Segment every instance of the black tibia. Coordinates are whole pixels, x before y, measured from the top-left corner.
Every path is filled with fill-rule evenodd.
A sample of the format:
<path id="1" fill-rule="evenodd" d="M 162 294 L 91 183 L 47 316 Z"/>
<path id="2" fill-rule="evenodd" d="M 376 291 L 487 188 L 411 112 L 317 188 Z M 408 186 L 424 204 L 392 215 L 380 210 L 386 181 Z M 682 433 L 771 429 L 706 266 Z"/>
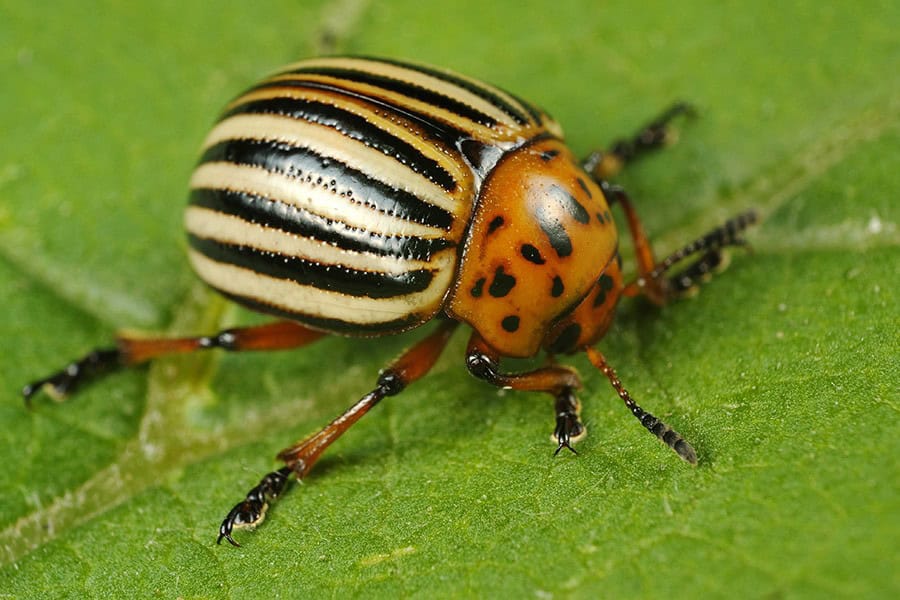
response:
<path id="1" fill-rule="evenodd" d="M 125 365 L 122 354 L 119 348 L 102 348 L 96 349 L 80 359 L 71 363 L 63 369 L 45 378 L 30 383 L 21 390 L 26 404 L 30 403 L 31 397 L 43 388 L 52 397 L 57 400 L 62 400 L 77 389 L 79 385 L 99 375 L 113 371 Z"/>
<path id="2" fill-rule="evenodd" d="M 217 545 L 225 538 L 233 545 L 239 548 L 240 544 L 230 535 L 235 527 L 254 527 L 263 520 L 270 501 L 278 497 L 287 485 L 292 471 L 291 467 L 284 467 L 266 475 L 257 486 L 250 490 L 246 496 L 245 500 L 237 504 L 229 513 L 220 526 Z"/>
<path id="3" fill-rule="evenodd" d="M 556 396 L 555 404 L 556 420 L 556 426 L 553 436 L 558 443 L 558 447 L 554 453 L 555 456 L 565 447 L 573 453 L 577 454 L 571 443 L 578 441 L 585 435 L 586 431 L 580 420 L 580 403 L 571 388 L 567 388 Z"/>
<path id="4" fill-rule="evenodd" d="M 696 111 L 690 104 L 683 102 L 677 102 L 671 106 L 632 136 L 614 141 L 606 151 L 594 151 L 583 162 L 583 168 L 589 173 L 600 179 L 604 179 L 613 175 L 626 164 L 653 150 L 661 147 L 670 141 L 671 135 L 669 126 L 672 120 L 681 115 L 695 115 Z"/>
<path id="5" fill-rule="evenodd" d="M 592 347 L 588 347 L 586 351 L 590 361 L 593 365 L 604 373 L 626 406 L 645 428 L 652 433 L 679 455 L 684 460 L 693 465 L 697 465 L 697 458 L 695 450 L 680 434 L 655 416 L 641 408 L 631 397 L 618 378 L 614 370 L 606 361 L 605 357 L 599 351 Z"/>
<path id="6" fill-rule="evenodd" d="M 674 294 L 681 294 L 694 288 L 710 274 L 722 265 L 723 257 L 721 250 L 729 246 L 746 246 L 746 241 L 741 234 L 758 220 L 756 213 L 750 210 L 727 221 L 668 256 L 655 266 L 648 276 L 649 279 L 658 280 L 676 264 L 696 254 L 701 253 L 700 257 L 680 272 L 668 278 L 668 291 Z"/>

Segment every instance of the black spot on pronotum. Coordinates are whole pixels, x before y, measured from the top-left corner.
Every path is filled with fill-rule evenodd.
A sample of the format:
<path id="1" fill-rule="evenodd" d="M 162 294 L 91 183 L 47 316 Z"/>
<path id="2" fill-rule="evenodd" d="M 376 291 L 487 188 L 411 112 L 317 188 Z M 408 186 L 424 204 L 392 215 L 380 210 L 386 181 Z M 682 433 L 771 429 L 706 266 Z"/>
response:
<path id="1" fill-rule="evenodd" d="M 580 188 L 586 193 L 589 198 L 592 198 L 593 196 L 589 188 L 583 178 L 579 177 L 576 180 L 576 181 Z"/>
<path id="2" fill-rule="evenodd" d="M 571 240 L 563 225 L 560 221 L 557 214 L 553 211 L 541 206 L 536 212 L 535 216 L 542 231 L 546 235 L 551 246 L 559 257 L 562 258 L 569 256 L 573 251 Z"/>
<path id="3" fill-rule="evenodd" d="M 595 216 L 600 224 L 604 224 L 605 222 L 604 217 L 602 213 L 598 212 Z"/>
<path id="4" fill-rule="evenodd" d="M 511 315 L 504 318 L 501 323 L 502 328 L 506 331 L 512 333 L 518 330 L 520 323 L 520 318 L 517 316 Z"/>
<path id="5" fill-rule="evenodd" d="M 581 203 L 565 189 L 556 185 L 550 186 L 550 191 L 552 198 L 561 204 L 566 211 L 579 223 L 586 224 L 590 221 L 590 217 L 587 211 Z"/>
<path id="6" fill-rule="evenodd" d="M 551 290 L 551 294 L 554 298 L 558 297 L 562 295 L 564 291 L 564 285 L 562 279 L 558 276 L 554 276 L 553 282 Z"/>
<path id="7" fill-rule="evenodd" d="M 550 150 L 541 152 L 540 157 L 543 161 L 548 162 L 559 154 L 559 150 Z"/>
<path id="8" fill-rule="evenodd" d="M 516 284 L 516 278 L 503 272 L 505 267 L 501 266 L 496 269 L 494 277 L 488 290 L 491 296 L 498 298 L 506 296 Z"/>
<path id="9" fill-rule="evenodd" d="M 535 263 L 533 264 L 541 265 L 545 263 L 545 261 L 536 247 L 530 244 L 523 244 L 520 249 L 523 257 L 530 262 Z"/>
<path id="10" fill-rule="evenodd" d="M 475 283 L 472 288 L 470 292 L 472 296 L 477 298 L 482 296 L 483 291 L 483 287 L 485 283 L 485 278 L 479 278 Z"/>
<path id="11" fill-rule="evenodd" d="M 487 234 L 489 235 L 493 233 L 500 227 L 504 224 L 504 219 L 500 216 L 495 216 L 491 221 L 488 226 Z"/>
<path id="12" fill-rule="evenodd" d="M 605 304 L 606 299 L 607 295 L 604 290 L 600 289 L 597 294 L 592 304 L 593 308 L 597 308 Z"/>
<path id="13" fill-rule="evenodd" d="M 572 323 L 564 329 L 553 343 L 549 347 L 550 351 L 556 353 L 565 353 L 573 350 L 581 335 L 582 327 L 576 323 Z"/>

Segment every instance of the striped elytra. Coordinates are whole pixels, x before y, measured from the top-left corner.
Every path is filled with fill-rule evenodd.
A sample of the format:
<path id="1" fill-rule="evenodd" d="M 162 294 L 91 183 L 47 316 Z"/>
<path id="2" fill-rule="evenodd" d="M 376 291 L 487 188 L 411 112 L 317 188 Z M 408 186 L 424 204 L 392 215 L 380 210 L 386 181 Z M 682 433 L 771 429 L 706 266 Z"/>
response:
<path id="1" fill-rule="evenodd" d="M 552 355 L 582 352 L 606 377 L 633 417 L 689 464 L 697 464 L 697 453 L 674 429 L 637 405 L 595 344 L 608 332 L 621 296 L 643 296 L 660 306 L 691 289 L 721 263 L 724 247 L 744 244 L 741 234 L 756 219 L 752 212 L 740 215 L 658 262 L 627 193 L 607 181 L 627 163 L 665 144 L 670 120 L 691 110 L 677 103 L 637 133 L 579 161 L 565 145 L 559 126 L 545 113 L 494 86 L 432 67 L 369 58 L 325 58 L 299 62 L 268 78 L 231 102 L 204 142 L 200 160 L 193 174 L 185 219 L 191 264 L 203 280 L 240 304 L 282 317 L 274 322 L 185 337 L 145 337 L 123 332 L 112 347 L 98 348 L 56 372 L 23 387 L 26 402 L 40 389 L 60 398 L 103 373 L 173 354 L 214 349 L 233 351 L 279 350 L 307 346 L 329 333 L 370 337 L 398 333 L 436 319 L 436 325 L 378 374 L 375 387 L 319 431 L 282 450 L 277 457 L 284 465 L 264 476 L 222 520 L 217 538 L 239 546 L 232 534 L 236 528 L 258 525 L 293 477 L 304 479 L 324 451 L 373 407 L 428 374 L 461 322 L 473 328 L 464 356 L 468 373 L 500 388 L 548 393 L 554 399 L 556 453 L 585 436 L 576 391 L 583 385 L 575 369 L 557 363 Z M 637 276 L 626 283 L 608 199 L 622 207 L 634 249 Z M 504 372 L 501 359 L 533 356 L 543 348 L 552 356 L 540 366 L 525 372 Z M 673 276 L 669 271 L 689 258 L 694 260 Z"/>
<path id="2" fill-rule="evenodd" d="M 460 148 L 473 141 L 485 146 L 517 146 L 545 129 L 539 112 L 495 88 L 445 72 L 380 60 L 335 58 L 304 61 L 289 67 L 258 84 L 232 102 L 205 141 L 202 157 L 191 181 L 191 199 L 186 216 L 191 259 L 198 273 L 210 284 L 240 302 L 330 330 L 352 334 L 394 332 L 420 324 L 436 314 L 454 278 L 460 245 L 473 211 L 477 190 L 477 173 Z"/>
<path id="3" fill-rule="evenodd" d="M 516 234 L 538 251 L 531 229 L 549 223 L 558 230 L 564 222 L 555 211 L 526 206 L 533 198 L 516 196 L 516 185 L 489 197 L 492 178 L 525 180 L 523 160 L 549 165 L 547 154 L 536 147 L 561 138 L 559 126 L 543 112 L 496 87 L 450 72 L 400 62 L 361 58 L 323 58 L 296 63 L 262 81 L 231 102 L 204 142 L 201 158 L 192 178 L 190 201 L 185 217 L 191 263 L 202 278 L 225 295 L 256 310 L 287 317 L 317 329 L 349 335 L 382 335 L 417 327 L 442 311 L 488 334 L 502 332 L 506 342 L 495 344 L 511 355 L 533 354 L 549 321 L 593 283 L 580 275 L 571 284 L 571 294 L 552 299 L 546 314 L 511 328 L 505 313 L 486 325 L 471 313 L 496 310 L 485 305 L 473 310 L 455 290 L 462 279 L 479 278 L 466 270 L 467 252 L 480 252 L 478 263 L 509 263 L 504 251 L 486 249 L 470 238 L 481 235 L 479 217 L 489 211 L 518 212 Z M 572 188 L 585 197 L 587 176 L 568 176 L 569 180 L 554 186 L 565 199 Z M 593 278 L 598 265 L 612 257 L 609 243 L 589 262 Z M 593 185 L 597 210 L 606 209 L 601 192 Z M 543 254 L 552 255 L 553 234 L 536 233 L 550 244 Z M 545 286 L 543 273 L 533 285 Z M 547 280 L 562 275 L 556 269 Z M 533 257 L 528 271 L 536 271 Z"/>

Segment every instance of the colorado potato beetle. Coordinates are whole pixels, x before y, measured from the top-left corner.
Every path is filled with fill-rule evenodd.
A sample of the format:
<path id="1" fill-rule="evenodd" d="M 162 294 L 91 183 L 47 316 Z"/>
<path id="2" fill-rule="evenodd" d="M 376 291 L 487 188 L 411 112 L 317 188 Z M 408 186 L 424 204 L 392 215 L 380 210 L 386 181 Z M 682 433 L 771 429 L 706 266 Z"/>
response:
<path id="1" fill-rule="evenodd" d="M 285 466 L 265 476 L 224 518 L 217 537 L 236 545 L 232 529 L 260 523 L 269 504 L 283 492 L 291 476 L 302 479 L 331 444 L 384 397 L 396 395 L 430 370 L 460 322 L 472 327 L 465 363 L 470 374 L 502 388 L 547 392 L 554 398 L 556 454 L 585 435 L 576 390 L 582 386 L 574 369 L 554 363 L 552 356 L 582 352 L 605 374 L 624 403 L 641 424 L 690 464 L 698 462 L 694 449 L 676 431 L 637 405 L 594 344 L 606 334 L 621 296 L 643 296 L 659 306 L 690 289 L 721 261 L 723 248 L 744 243 L 741 234 L 756 218 L 752 211 L 741 214 L 658 262 L 627 193 L 607 181 L 627 163 L 666 142 L 669 121 L 692 110 L 685 104 L 674 105 L 633 136 L 578 160 L 564 143 L 560 126 L 542 110 L 499 88 L 448 71 L 391 60 L 334 57 L 297 62 L 257 84 L 229 104 L 203 144 L 202 156 L 192 176 L 185 220 L 191 266 L 205 282 L 235 302 L 282 319 L 269 324 L 226 330 L 210 336 L 147 339 L 121 334 L 114 347 L 98 349 L 60 371 L 23 388 L 26 402 L 40 389 L 62 397 L 93 376 L 168 354 L 215 348 L 233 351 L 287 349 L 306 345 L 326 335 L 385 336 L 413 329 L 437 317 L 439 325 L 381 372 L 373 389 L 323 429 L 278 453 Z M 622 270 L 617 230 L 610 206 L 623 210 L 637 263 L 637 276 L 627 283 Z M 501 357 L 532 357 L 544 350 L 551 362 L 528 372 L 511 373 L 501 370 Z M 670 269 L 689 258 L 694 260 L 674 276 Z"/>

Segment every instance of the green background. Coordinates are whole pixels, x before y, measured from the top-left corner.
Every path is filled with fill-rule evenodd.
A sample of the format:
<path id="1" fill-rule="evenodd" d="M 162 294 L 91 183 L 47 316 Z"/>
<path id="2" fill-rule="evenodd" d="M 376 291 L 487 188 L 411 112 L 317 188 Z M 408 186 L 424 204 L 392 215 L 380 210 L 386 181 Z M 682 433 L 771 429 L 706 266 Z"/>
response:
<path id="1" fill-rule="evenodd" d="M 296 2 L 0 2 L 0 464 L 0 597 L 289 597 L 301 595 L 567 597 L 886 597 L 900 594 L 898 304 L 900 188 L 900 5 L 896 2 L 460 2 L 450 3 L 334 1 Z M 372 386 L 378 369 L 421 334 L 364 341 L 330 338 L 307 352 L 174 358 L 111 377 L 60 406 L 41 396 L 32 412 L 23 408 L 17 389 L 109 339 L 119 327 L 190 334 L 259 319 L 217 299 L 197 283 L 186 264 L 180 224 L 185 188 L 200 142 L 221 106 L 238 91 L 283 63 L 326 51 L 418 59 L 491 81 L 547 108 L 563 125 L 578 155 L 636 128 L 675 98 L 699 105 L 702 117 L 682 125 L 679 144 L 630 168 L 618 181 L 629 189 L 661 254 L 750 205 L 766 218 L 751 235 L 753 252 L 734 252 L 731 267 L 693 298 L 659 310 L 628 301 L 601 347 L 637 401 L 678 429 L 698 450 L 700 466 L 693 470 L 641 429 L 583 357 L 569 359 L 585 376 L 584 414 L 590 433 L 576 456 L 551 457 L 552 404 L 546 396 L 497 391 L 467 375 L 462 362 L 466 335 L 458 333 L 432 374 L 399 397 L 384 402 L 330 450 L 302 486 L 294 486 L 256 532 L 240 531 L 241 549 L 213 544 L 223 514 L 271 467 L 277 450 L 322 425 Z"/>

